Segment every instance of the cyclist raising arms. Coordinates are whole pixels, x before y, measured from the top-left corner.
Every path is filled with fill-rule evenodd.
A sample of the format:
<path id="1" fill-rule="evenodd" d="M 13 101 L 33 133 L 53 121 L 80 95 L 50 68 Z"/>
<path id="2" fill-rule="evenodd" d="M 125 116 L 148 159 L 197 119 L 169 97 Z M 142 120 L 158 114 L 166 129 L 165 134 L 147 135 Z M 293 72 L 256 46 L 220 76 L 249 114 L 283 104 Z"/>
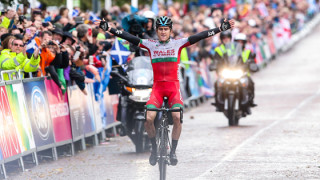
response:
<path id="1" fill-rule="evenodd" d="M 170 108 L 178 108 L 183 107 L 183 103 L 181 95 L 178 76 L 179 72 L 180 56 L 182 48 L 189 46 L 201 40 L 214 35 L 220 32 L 233 28 L 235 23 L 234 20 L 224 20 L 220 27 L 198 33 L 187 38 L 175 39 L 171 39 L 170 35 L 172 31 L 172 22 L 170 18 L 165 16 L 157 18 L 156 25 L 156 32 L 159 40 L 141 39 L 126 32 L 109 27 L 106 21 L 100 21 L 100 28 L 128 41 L 133 44 L 148 50 L 151 58 L 154 76 L 154 82 L 150 99 L 147 103 L 147 108 L 161 108 L 163 102 L 163 98 L 167 97 Z M 145 123 L 145 128 L 152 144 L 152 148 L 151 155 L 149 159 L 150 164 L 154 166 L 157 162 L 157 148 L 155 136 L 156 136 L 156 131 L 154 125 L 154 120 L 156 116 L 156 112 L 152 111 L 147 111 L 147 119 Z M 182 126 L 180 120 L 180 112 L 173 112 L 172 115 L 173 119 L 172 142 L 172 148 L 170 154 L 170 159 L 171 165 L 176 165 L 178 161 L 175 152 L 181 132 Z"/>

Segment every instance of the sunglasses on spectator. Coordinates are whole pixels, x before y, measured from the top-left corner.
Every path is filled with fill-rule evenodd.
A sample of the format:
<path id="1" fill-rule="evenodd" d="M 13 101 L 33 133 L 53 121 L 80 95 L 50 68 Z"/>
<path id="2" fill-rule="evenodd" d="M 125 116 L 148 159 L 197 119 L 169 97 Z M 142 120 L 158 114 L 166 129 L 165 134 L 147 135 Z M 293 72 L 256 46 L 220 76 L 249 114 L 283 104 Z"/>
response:
<path id="1" fill-rule="evenodd" d="M 24 44 L 17 44 L 15 43 L 12 45 L 17 46 L 24 47 Z"/>

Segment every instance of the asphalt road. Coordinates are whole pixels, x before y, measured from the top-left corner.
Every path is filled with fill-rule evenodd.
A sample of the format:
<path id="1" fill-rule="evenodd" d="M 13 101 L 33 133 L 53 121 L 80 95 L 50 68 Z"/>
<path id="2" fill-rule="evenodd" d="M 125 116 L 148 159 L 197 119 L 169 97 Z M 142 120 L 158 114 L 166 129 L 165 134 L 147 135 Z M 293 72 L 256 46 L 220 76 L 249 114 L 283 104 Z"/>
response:
<path id="1" fill-rule="evenodd" d="M 297 44 L 288 52 L 280 56 L 267 67 L 253 76 L 256 86 L 256 102 L 259 106 L 252 110 L 253 114 L 248 117 L 241 119 L 239 127 L 228 127 L 227 119 L 220 113 L 215 112 L 214 107 L 210 105 L 210 101 L 186 113 L 181 137 L 177 151 L 179 162 L 176 167 L 169 166 L 167 170 L 167 179 L 285 179 L 320 179 L 320 62 L 319 44 L 320 40 L 320 27 L 318 26 L 313 33 Z M 130 179 L 159 179 L 158 166 L 153 167 L 148 164 L 149 153 L 136 154 L 134 146 L 127 137 L 116 137 L 107 142 L 78 153 L 73 157 L 65 157 L 55 161 L 41 162 L 40 166 L 30 168 L 25 172 L 10 173 L 10 179 L 107 179 L 115 180 Z"/>

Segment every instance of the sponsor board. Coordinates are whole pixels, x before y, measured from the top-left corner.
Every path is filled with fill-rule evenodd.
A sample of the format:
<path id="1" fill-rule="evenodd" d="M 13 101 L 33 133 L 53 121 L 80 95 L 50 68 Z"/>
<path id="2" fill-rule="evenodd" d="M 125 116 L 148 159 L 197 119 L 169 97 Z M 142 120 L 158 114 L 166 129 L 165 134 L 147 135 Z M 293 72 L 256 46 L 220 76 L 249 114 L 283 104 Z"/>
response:
<path id="1" fill-rule="evenodd" d="M 101 131 L 103 127 L 102 122 L 102 117 L 100 109 L 100 96 L 97 101 L 95 98 L 94 91 L 93 87 L 94 88 L 92 84 L 88 84 L 90 85 L 86 86 L 92 90 L 89 91 L 93 93 L 90 93 L 93 107 L 95 122 L 96 132 L 100 132 Z"/>
<path id="2" fill-rule="evenodd" d="M 102 94 L 104 94 L 104 98 L 103 100 L 104 106 L 106 110 L 105 118 L 106 118 L 105 124 L 106 122 L 105 126 L 108 125 L 113 124 L 111 123 L 116 122 L 116 119 L 114 114 L 114 110 L 112 102 L 112 98 L 109 94 L 109 90 L 107 90 Z M 116 94 L 115 96 L 117 96 Z"/>
<path id="3" fill-rule="evenodd" d="M 43 79 L 42 81 L 23 82 L 24 86 L 24 87 L 27 105 L 29 111 L 29 115 L 31 122 L 32 129 L 35 141 L 36 146 L 39 147 L 51 144 L 55 143 L 54 142 L 54 138 L 53 131 L 52 122 L 49 109 L 47 95 Z"/>
<path id="4" fill-rule="evenodd" d="M 67 93 L 63 94 L 59 87 L 57 86 L 53 80 L 45 80 L 45 83 L 47 91 L 49 105 L 51 117 L 53 125 L 53 129 L 55 140 L 55 142 L 60 142 L 73 139 L 72 138 L 71 126 L 70 122 L 69 109 Z"/>
<path id="5" fill-rule="evenodd" d="M 85 99 L 84 95 L 83 94 L 79 88 L 75 85 L 67 88 L 69 104 L 70 115 L 72 134 L 72 136 L 74 139 L 84 135 L 84 128 L 85 114 L 85 110 L 83 107 L 84 103 L 83 99 Z"/>
<path id="6" fill-rule="evenodd" d="M 0 147 L 2 151 L 3 158 L 5 159 L 21 153 L 19 141 L 15 124 L 13 118 L 9 103 L 9 102 L 6 91 L 5 86 L 1 86 L 0 89 Z"/>
<path id="7" fill-rule="evenodd" d="M 24 152 L 35 148 L 35 143 L 32 131 L 30 119 L 28 113 L 23 89 L 23 85 L 20 83 L 18 84 L 14 84 L 6 85 L 6 89 L 9 102 L 12 114 L 17 131 L 18 135 L 21 152 Z"/>
<path id="8" fill-rule="evenodd" d="M 94 94 L 93 90 L 92 83 L 90 84 L 86 84 L 88 94 L 89 95 L 85 96 L 84 101 L 85 101 L 84 106 L 86 112 L 87 117 L 85 118 L 84 131 L 85 134 L 89 134 L 95 132 L 95 120 L 94 115 L 93 98 Z M 79 87 L 78 89 L 80 90 Z"/>

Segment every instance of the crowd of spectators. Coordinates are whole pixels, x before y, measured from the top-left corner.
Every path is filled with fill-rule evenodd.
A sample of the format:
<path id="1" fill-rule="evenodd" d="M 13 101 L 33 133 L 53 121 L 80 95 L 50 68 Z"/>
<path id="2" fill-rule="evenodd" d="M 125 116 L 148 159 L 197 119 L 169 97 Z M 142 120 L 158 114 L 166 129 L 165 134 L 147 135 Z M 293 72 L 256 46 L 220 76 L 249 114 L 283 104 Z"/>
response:
<path id="1" fill-rule="evenodd" d="M 50 11 L 43 5 L 38 9 L 31 9 L 31 13 L 27 13 L 27 5 L 22 9 L 2 9 L 0 20 L 1 53 L 0 58 L 0 70 L 21 70 L 25 72 L 35 72 L 39 77 L 41 73 L 37 72 L 41 70 L 44 75 L 50 76 L 61 89 L 65 93 L 67 84 L 74 81 L 86 95 L 85 84 L 101 80 L 97 68 L 102 67 L 107 68 L 111 48 L 115 39 L 113 35 L 98 28 L 95 19 L 105 19 L 115 28 L 128 30 L 123 26 L 123 20 L 132 14 L 148 19 L 139 23 L 144 30 L 135 34 L 145 38 L 156 38 L 153 25 L 156 17 L 165 15 L 171 17 L 173 21 L 173 29 L 172 38 L 188 37 L 193 34 L 220 26 L 221 20 L 225 18 L 236 20 L 236 26 L 232 31 L 233 36 L 240 32 L 246 34 L 248 39 L 247 48 L 256 51 L 259 43 L 266 40 L 277 41 L 273 43 L 275 50 L 285 44 L 290 38 L 292 34 L 300 30 L 319 10 L 319 1 L 295 0 L 231 0 L 226 3 L 209 6 L 199 6 L 193 3 L 185 4 L 177 2 L 168 5 L 158 4 L 158 13 L 152 16 L 150 5 L 140 5 L 138 12 L 132 12 L 130 7 L 127 3 L 120 7 L 116 6 L 101 10 L 98 15 L 91 12 L 85 12 L 75 7 L 72 13 L 65 7 Z M 187 58 L 191 61 L 211 60 L 214 54 L 214 48 L 220 44 L 219 36 L 213 36 L 187 48 Z M 135 50 L 130 48 L 132 52 L 129 59 L 137 55 Z M 93 78 L 95 79 L 86 78 L 86 75 Z"/>

